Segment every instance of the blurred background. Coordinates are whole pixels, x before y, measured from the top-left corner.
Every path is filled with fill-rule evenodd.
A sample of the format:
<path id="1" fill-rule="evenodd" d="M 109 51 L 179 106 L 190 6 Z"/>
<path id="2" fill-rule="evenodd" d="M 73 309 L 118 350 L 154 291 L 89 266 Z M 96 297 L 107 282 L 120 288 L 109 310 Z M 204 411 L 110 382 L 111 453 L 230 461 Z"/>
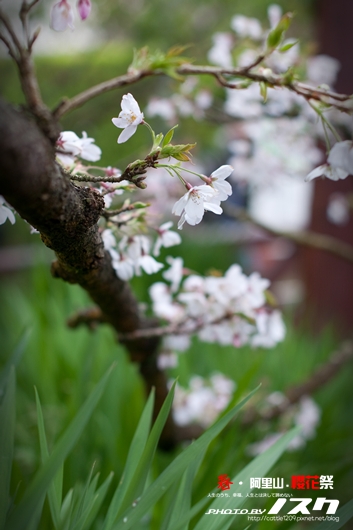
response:
<path id="1" fill-rule="evenodd" d="M 20 219 L 13 227 L 7 224 L 0 226 L 1 360 L 5 361 L 28 329 L 30 333 L 18 372 L 17 446 L 13 483 L 25 485 L 39 461 L 33 384 L 39 389 L 50 439 L 55 440 L 106 368 L 117 358 L 119 366 L 81 442 L 68 459 L 65 470 L 65 487 L 86 477 L 93 460 L 105 478 L 112 468 L 118 481 L 145 398 L 137 367 L 130 364 L 122 347 L 116 344 L 112 331 L 103 326 L 94 331 L 67 329 L 66 320 L 75 311 L 91 304 L 81 289 L 51 278 L 49 268 L 53 255 Z M 191 350 L 179 357 L 178 366 L 169 368 L 171 378 L 178 376 L 180 385 L 190 391 L 199 384 L 212 387 L 211 376 L 221 372 L 234 382 L 232 403 L 262 382 L 262 386 L 251 403 L 263 411 L 291 387 L 311 378 L 314 370 L 327 361 L 343 340 L 351 337 L 353 313 L 353 264 L 324 251 L 302 247 L 283 237 L 277 237 L 251 223 L 244 224 L 226 215 L 220 221 L 207 214 L 204 224 L 182 232 L 183 244 L 171 253 L 182 256 L 186 267 L 204 274 L 212 269 L 224 272 L 232 263 L 240 263 L 247 275 L 255 270 L 272 281 L 272 291 L 286 316 L 287 338 L 273 350 L 223 347 L 194 341 Z M 347 205 L 353 192 L 352 177 L 340 182 L 318 179 L 312 184 L 302 184 L 306 173 L 324 160 L 324 144 L 320 135 L 312 135 L 313 129 L 303 131 L 305 148 L 287 142 L 286 161 L 274 166 L 278 178 L 289 179 L 290 193 L 271 183 L 268 192 L 244 177 L 257 169 L 249 156 L 242 166 L 237 143 L 242 139 L 263 154 L 263 167 L 273 162 L 273 150 L 291 127 L 283 118 L 296 124 L 297 115 L 284 111 L 279 117 L 273 110 L 266 113 L 266 128 L 262 116 L 242 116 L 226 110 L 227 94 L 210 79 L 198 80 L 196 86 L 161 77 L 147 80 L 129 88 L 155 130 L 166 132 L 176 119 L 179 125 L 174 138 L 182 143 L 197 141 L 194 161 L 209 173 L 221 164 L 232 163 L 238 171 L 233 181 L 233 205 L 247 207 L 253 218 L 275 230 L 310 230 L 329 235 L 353 245 L 353 220 Z M 189 46 L 183 53 L 204 65 L 217 33 L 233 34 L 229 23 L 236 14 L 257 18 L 267 28 L 270 1 L 184 0 L 170 4 L 159 0 L 93 0 L 92 16 L 85 24 L 76 20 L 75 32 L 55 33 L 49 29 L 50 2 L 43 2 L 34 16 L 42 27 L 35 58 L 43 99 L 52 108 L 65 96 L 70 97 L 94 84 L 124 73 L 132 60 L 132 48 L 167 49 L 175 45 Z M 343 503 L 351 498 L 353 425 L 350 412 L 352 363 L 348 363 L 335 377 L 315 390 L 310 403 L 299 404 L 290 413 L 272 421 L 239 422 L 231 426 L 212 447 L 195 486 L 195 502 L 211 491 L 219 474 L 236 472 L 260 449 L 255 445 L 274 433 L 285 431 L 302 414 L 302 425 L 308 426 L 308 436 L 284 455 L 270 476 L 311 475 L 334 475 L 334 493 Z M 340 63 L 334 81 L 337 92 L 353 93 L 352 46 L 353 3 L 349 0 L 290 1 L 277 2 L 284 11 L 296 12 L 287 37 L 300 39 L 300 54 L 294 64 L 306 80 L 308 56 L 330 56 Z M 101 164 L 122 168 L 145 153 L 150 138 L 141 130 L 122 148 L 116 145 L 117 132 L 110 120 L 120 112 L 121 91 L 115 91 L 96 98 L 62 119 L 62 130 L 86 131 L 103 151 Z M 1 48 L 0 94 L 17 105 L 23 101 L 15 67 Z M 152 106 L 177 91 L 183 99 L 176 116 L 164 114 Z M 141 301 L 148 304 L 148 287 L 160 277 L 133 278 L 132 286 Z M 212 99 L 197 113 L 184 111 L 198 94 L 212 94 Z M 156 473 L 160 472 L 173 455 L 161 453 L 156 460 Z M 290 156 L 304 159 L 297 172 L 286 164 Z M 351 121 L 339 124 L 350 139 Z M 3 6 L 16 12 L 17 3 L 3 0 Z M 155 527 L 164 510 L 160 507 L 153 516 Z M 310 154 L 306 138 L 313 138 Z M 276 133 L 283 125 L 283 135 Z"/>

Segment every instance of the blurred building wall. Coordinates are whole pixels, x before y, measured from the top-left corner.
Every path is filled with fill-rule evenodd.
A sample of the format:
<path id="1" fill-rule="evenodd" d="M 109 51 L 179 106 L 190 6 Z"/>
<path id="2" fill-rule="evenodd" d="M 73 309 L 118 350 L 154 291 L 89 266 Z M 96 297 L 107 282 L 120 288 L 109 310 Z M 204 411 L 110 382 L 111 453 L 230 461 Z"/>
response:
<path id="1" fill-rule="evenodd" d="M 301 249 L 301 253 L 306 291 L 306 310 L 319 329 L 328 322 L 334 320 L 345 334 L 353 331 L 353 264 L 325 252 L 313 250 Z M 329 55 L 339 60 L 341 64 L 341 68 L 335 88 L 339 92 L 353 94 L 353 0 L 318 0 L 316 6 L 318 17 L 317 37 L 319 45 L 318 53 Z M 327 219 L 327 207 L 330 196 L 334 193 L 353 193 L 353 175 L 342 181 L 336 182 L 325 179 L 316 179 L 311 223 L 309 228 L 314 231 L 330 235 L 353 245 L 353 212 L 351 211 L 349 222 L 343 226 L 336 226 Z"/>

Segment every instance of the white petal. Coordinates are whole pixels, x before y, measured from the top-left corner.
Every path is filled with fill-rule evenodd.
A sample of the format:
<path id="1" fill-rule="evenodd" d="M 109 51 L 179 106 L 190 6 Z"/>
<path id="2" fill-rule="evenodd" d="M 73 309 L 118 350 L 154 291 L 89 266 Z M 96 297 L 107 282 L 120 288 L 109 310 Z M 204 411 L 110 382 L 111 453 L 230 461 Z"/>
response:
<path id="1" fill-rule="evenodd" d="M 313 170 L 305 177 L 305 181 L 309 182 L 310 181 L 320 176 L 324 175 L 326 170 L 327 170 L 327 164 L 326 164 L 319 166 Z"/>
<path id="2" fill-rule="evenodd" d="M 172 211 L 173 214 L 177 215 L 181 215 L 184 208 L 187 203 L 189 196 L 190 192 L 188 192 L 178 200 L 174 205 Z"/>
<path id="3" fill-rule="evenodd" d="M 349 174 L 349 172 L 342 168 L 338 167 L 331 167 L 329 165 L 325 173 L 325 176 L 331 180 L 336 181 L 337 181 L 341 179 L 345 179 Z"/>
<path id="4" fill-rule="evenodd" d="M 123 96 L 121 104 L 121 107 L 123 111 L 130 113 L 131 111 L 135 114 L 141 114 L 141 112 L 138 104 L 134 97 L 133 97 L 131 93 L 127 93 L 129 94 Z"/>
<path id="5" fill-rule="evenodd" d="M 13 224 L 14 224 L 16 220 L 14 215 L 12 211 L 7 207 L 3 205 L 1 206 L 0 204 L 0 225 L 5 223 L 6 219 L 8 219 L 12 225 Z"/>
<path id="6" fill-rule="evenodd" d="M 223 210 L 222 209 L 219 205 L 211 203 L 212 202 L 205 202 L 204 205 L 205 210 L 210 211 L 211 211 L 214 213 L 219 215 L 222 214 Z"/>
<path id="7" fill-rule="evenodd" d="M 211 176 L 212 179 L 223 180 L 227 178 L 233 171 L 233 167 L 229 165 L 223 165 L 212 173 Z"/>
<path id="8" fill-rule="evenodd" d="M 329 164 L 333 167 L 336 167 L 344 169 L 349 172 L 353 172 L 353 168 L 351 162 L 350 164 L 352 149 L 352 142 L 346 141 L 336 143 L 329 153 L 328 160 Z"/>
<path id="9" fill-rule="evenodd" d="M 98 161 L 101 157 L 102 152 L 100 148 L 98 146 L 91 144 L 89 144 L 84 147 L 80 157 L 88 161 L 92 161 L 93 162 Z"/>
<path id="10" fill-rule="evenodd" d="M 119 137 L 117 141 L 120 144 L 125 142 L 136 132 L 137 126 L 138 125 L 133 124 L 131 124 L 123 130 Z"/>
<path id="11" fill-rule="evenodd" d="M 114 117 L 113 119 L 112 117 L 112 122 L 115 126 L 119 128 L 123 128 L 127 127 L 130 123 L 127 119 L 124 118 L 119 116 L 118 118 Z"/>

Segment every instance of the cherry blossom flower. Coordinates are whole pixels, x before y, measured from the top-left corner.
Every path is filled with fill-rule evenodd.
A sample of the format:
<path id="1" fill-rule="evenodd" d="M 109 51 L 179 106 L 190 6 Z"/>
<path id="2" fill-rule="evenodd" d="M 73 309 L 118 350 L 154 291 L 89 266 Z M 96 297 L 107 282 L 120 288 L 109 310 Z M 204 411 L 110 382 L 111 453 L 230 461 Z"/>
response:
<path id="1" fill-rule="evenodd" d="M 143 113 L 140 110 L 138 103 L 130 93 L 123 96 L 121 103 L 122 110 L 117 118 L 112 118 L 112 122 L 116 127 L 124 129 L 118 138 L 117 142 L 120 144 L 126 142 L 136 131 L 138 125 L 143 123 L 144 117 Z"/>
<path id="2" fill-rule="evenodd" d="M 252 337 L 251 344 L 255 347 L 262 347 L 269 348 L 273 347 L 284 339 L 285 335 L 285 326 L 282 319 L 281 313 L 278 311 L 274 311 L 270 313 L 261 310 L 256 317 L 256 322 L 258 330 L 258 333 Z"/>
<path id="3" fill-rule="evenodd" d="M 91 1 L 89 0 L 78 0 L 77 7 L 81 20 L 85 20 L 90 15 L 91 9 Z"/>
<path id="4" fill-rule="evenodd" d="M 210 185 L 217 191 L 217 198 L 219 201 L 223 201 L 227 199 L 232 193 L 232 189 L 231 185 L 224 180 L 230 176 L 233 171 L 233 167 L 229 165 L 223 165 L 211 174 L 210 178 L 212 182 Z"/>
<path id="5" fill-rule="evenodd" d="M 181 243 L 181 238 L 179 234 L 173 231 L 169 230 L 174 224 L 170 221 L 163 224 L 157 229 L 158 237 L 155 243 L 153 251 L 153 256 L 159 256 L 161 247 L 169 248 L 173 246 L 177 245 Z"/>
<path id="6" fill-rule="evenodd" d="M 170 290 L 166 284 L 162 282 L 156 282 L 151 286 L 149 290 L 149 294 L 153 304 L 153 313 L 158 317 L 166 320 L 170 322 L 177 323 L 183 321 L 185 318 L 185 311 L 182 305 L 177 303 L 173 301 Z"/>
<path id="7" fill-rule="evenodd" d="M 86 132 L 82 132 L 82 138 L 79 138 L 73 131 L 65 131 L 61 133 L 59 138 L 56 143 L 58 149 L 64 152 L 58 152 L 57 157 L 64 166 L 70 166 L 75 162 L 75 158 L 79 157 L 86 160 L 94 162 L 99 160 L 102 152 L 100 148 L 94 144 L 94 138 L 88 138 Z"/>
<path id="8" fill-rule="evenodd" d="M 5 223 L 7 219 L 9 220 L 11 224 L 14 224 L 16 220 L 14 214 L 10 208 L 5 204 L 7 204 L 4 198 L 0 194 L 0 225 Z"/>
<path id="9" fill-rule="evenodd" d="M 213 203 L 210 201 L 215 198 L 217 194 L 216 190 L 210 186 L 206 185 L 196 186 L 193 187 L 189 185 L 190 187 L 186 194 L 175 203 L 172 212 L 176 215 L 182 215 L 177 226 L 181 230 L 185 222 L 193 226 L 200 223 L 203 217 L 205 211 L 211 211 L 216 214 L 220 215 L 223 211 L 219 204 Z"/>
<path id="10" fill-rule="evenodd" d="M 142 275 L 141 274 L 141 269 L 142 269 L 148 274 L 152 274 L 156 273 L 165 266 L 161 263 L 156 261 L 152 256 L 146 254 L 141 256 L 136 260 L 135 265 L 135 274 L 138 276 Z"/>
<path id="11" fill-rule="evenodd" d="M 61 0 L 53 5 L 51 11 L 50 19 L 51 19 L 50 25 L 52 29 L 59 32 L 64 31 L 68 28 L 74 31 L 74 13 L 72 8 L 70 4 L 65 0 Z"/>
<path id="12" fill-rule="evenodd" d="M 194 422 L 206 428 L 214 422 L 222 410 L 226 408 L 230 401 L 236 388 L 236 383 L 221 373 L 215 373 L 207 380 L 199 376 L 194 376 L 190 379 L 189 388 L 184 388 L 176 384 L 175 393 L 173 404 L 173 415 L 175 422 L 179 425 L 186 425 Z"/>
<path id="13" fill-rule="evenodd" d="M 339 167 L 333 167 L 329 164 L 324 164 L 319 166 L 313 170 L 306 176 L 305 181 L 309 182 L 310 181 L 320 176 L 324 176 L 330 179 L 330 180 L 337 181 L 341 179 L 345 179 L 349 173 L 343 169 Z"/>
<path id="14" fill-rule="evenodd" d="M 237 15 L 232 18 L 231 23 L 231 27 L 240 37 L 244 38 L 248 37 L 254 40 L 258 40 L 262 38 L 263 33 L 261 25 L 258 19 L 254 18 L 250 18 L 242 15 Z"/>
<path id="15" fill-rule="evenodd" d="M 127 256 L 121 252 L 116 252 L 113 248 L 110 252 L 112 259 L 112 265 L 118 277 L 124 281 L 128 281 L 134 276 L 135 270 L 135 265 L 132 259 Z"/>
<path id="16" fill-rule="evenodd" d="M 163 278 L 171 283 L 171 292 L 177 292 L 179 288 L 183 275 L 183 259 L 179 257 L 175 258 L 169 256 L 165 259 L 170 266 L 170 268 L 163 273 Z"/>
<path id="17" fill-rule="evenodd" d="M 208 58 L 211 63 L 226 68 L 233 66 L 233 61 L 231 52 L 233 45 L 233 40 L 231 34 L 220 32 L 218 32 L 213 35 L 213 47 L 209 50 L 208 54 Z"/>

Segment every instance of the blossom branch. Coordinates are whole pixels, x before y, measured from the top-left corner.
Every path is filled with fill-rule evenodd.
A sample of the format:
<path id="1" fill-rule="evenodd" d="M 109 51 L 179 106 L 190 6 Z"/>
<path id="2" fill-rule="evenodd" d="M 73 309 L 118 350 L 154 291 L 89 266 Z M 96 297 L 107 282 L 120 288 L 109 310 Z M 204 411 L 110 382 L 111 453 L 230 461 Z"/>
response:
<path id="1" fill-rule="evenodd" d="M 300 245 L 307 246 L 326 251 L 330 253 L 338 256 L 348 261 L 353 262 L 353 247 L 350 245 L 334 237 L 309 231 L 290 232 L 277 230 L 269 227 L 251 217 L 244 208 L 233 206 L 227 204 L 224 208 L 225 213 L 230 216 L 244 222 L 248 222 L 276 236 L 286 238 Z"/>
<path id="2" fill-rule="evenodd" d="M 148 76 L 156 75 L 159 73 L 152 70 L 138 70 L 133 72 L 129 72 L 123 75 L 101 83 L 90 88 L 78 94 L 70 99 L 63 99 L 53 111 L 53 115 L 58 119 L 69 112 L 81 106 L 90 100 L 106 92 L 119 88 L 133 84 Z"/>
<path id="3" fill-rule="evenodd" d="M 338 94 L 331 91 L 313 87 L 304 83 L 294 81 L 291 77 L 284 75 L 283 76 L 263 71 L 257 71 L 255 72 L 251 69 L 262 61 L 263 56 L 259 56 L 253 64 L 248 67 L 236 68 L 225 68 L 214 66 L 194 65 L 186 63 L 176 68 L 176 73 L 182 76 L 191 75 L 209 75 L 215 77 L 218 82 L 223 86 L 233 89 L 243 88 L 240 81 L 237 83 L 229 81 L 224 77 L 226 75 L 256 82 L 263 82 L 272 87 L 280 87 L 288 89 L 307 99 L 312 99 L 329 104 L 345 112 L 349 111 L 350 109 L 338 103 L 350 100 L 352 96 L 343 94 Z M 78 94 L 72 98 L 63 100 L 59 104 L 53 111 L 54 116 L 59 119 L 64 115 L 81 106 L 90 100 L 106 92 L 119 88 L 133 84 L 146 77 L 165 74 L 162 70 L 156 69 L 147 69 L 143 70 L 136 70 L 94 86 Z"/>
<path id="4" fill-rule="evenodd" d="M 260 419 L 269 421 L 278 417 L 285 413 L 291 406 L 297 403 L 304 397 L 312 394 L 330 382 L 345 365 L 352 361 L 353 357 L 353 341 L 345 341 L 331 356 L 328 361 L 320 366 L 302 383 L 291 387 L 284 392 L 285 399 L 282 404 L 270 407 L 269 409 L 259 412 L 257 408 L 248 409 L 243 417 L 243 425 L 248 427 Z"/>

